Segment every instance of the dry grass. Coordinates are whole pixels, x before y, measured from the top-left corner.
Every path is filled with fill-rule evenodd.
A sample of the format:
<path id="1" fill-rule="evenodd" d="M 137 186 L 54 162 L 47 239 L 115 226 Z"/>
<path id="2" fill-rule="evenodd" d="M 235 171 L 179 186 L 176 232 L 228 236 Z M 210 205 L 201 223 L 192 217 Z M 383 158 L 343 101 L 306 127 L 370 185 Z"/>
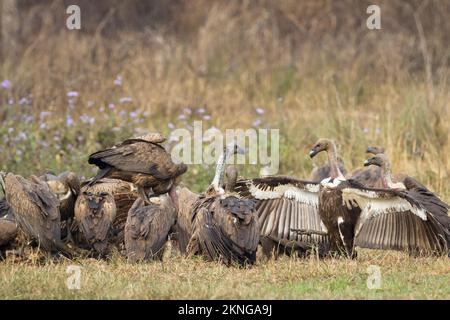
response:
<path id="1" fill-rule="evenodd" d="M 157 262 L 132 265 L 119 256 L 114 257 L 109 261 L 88 260 L 55 262 L 49 261 L 40 265 L 29 263 L 18 264 L 6 262 L 0 264 L 0 283 L 2 290 L 2 298 L 9 299 L 248 299 L 450 299 L 450 266 L 447 258 L 411 258 L 401 253 L 361 250 L 358 260 L 333 259 L 319 260 L 312 258 L 306 260 L 284 257 L 276 261 L 259 261 L 255 267 L 248 269 L 229 268 L 217 263 L 209 263 L 199 259 L 171 258 L 163 263 Z M 69 290 L 66 285 L 68 275 L 66 271 L 68 265 L 81 265 L 81 286 L 79 290 Z M 367 288 L 368 269 L 369 265 L 378 265 L 381 271 L 381 289 L 373 290 Z"/>
<path id="2" fill-rule="evenodd" d="M 86 161 L 88 154 L 141 131 L 156 130 L 169 133 L 168 123 L 173 123 L 175 127 L 187 127 L 204 116 L 196 113 L 197 108 L 205 108 L 211 120 L 204 120 L 204 127 L 232 128 L 267 127 L 281 129 L 280 173 L 307 177 L 313 165 L 306 153 L 318 137 L 330 137 L 339 142 L 341 154 L 349 170 L 361 167 L 367 145 L 385 145 L 395 172 L 403 171 L 415 177 L 450 202 L 450 174 L 449 107 L 450 95 L 448 2 L 439 1 L 412 1 L 400 2 L 382 1 L 382 31 L 370 31 L 365 28 L 365 3 L 361 1 L 323 1 L 319 3 L 291 1 L 235 1 L 181 1 L 185 7 L 170 11 L 171 21 L 154 23 L 142 28 L 114 28 L 111 16 L 127 17 L 120 6 L 113 15 L 86 17 L 87 32 L 66 31 L 52 15 L 61 9 L 58 1 L 53 1 L 54 10 L 34 10 L 30 21 L 41 20 L 41 29 L 32 27 L 16 54 L 0 63 L 0 80 L 9 79 L 12 84 L 10 90 L 0 89 L 0 169 L 26 175 L 49 169 L 56 171 L 71 170 L 88 177 L 95 171 Z M 284 260 L 262 263 L 249 270 L 239 270 L 197 260 L 189 261 L 178 258 L 162 264 L 127 265 L 121 257 L 107 261 L 79 260 L 83 268 L 82 291 L 68 291 L 65 286 L 67 262 L 59 263 L 49 262 L 43 265 L 0 263 L 0 285 L 3 297 L 16 298 L 450 298 L 449 261 L 443 258 L 412 259 L 400 254 L 366 252 L 357 260 Z M 209 167 L 191 166 L 183 182 L 196 191 L 203 190 L 213 174 Z M 366 270 L 369 264 L 380 264 L 383 275 L 383 289 L 375 291 L 366 289 Z M 256 176 L 259 166 L 240 167 L 243 176 Z M 121 86 L 113 84 L 118 75 L 123 78 Z M 79 94 L 75 99 L 66 96 L 71 90 Z M 265 109 L 264 116 L 254 112 L 257 107 Z M 124 20 L 145 22 L 131 16 Z M 123 97 L 131 97 L 133 102 L 123 102 Z M 192 108 L 193 115 L 186 114 L 185 108 Z"/>

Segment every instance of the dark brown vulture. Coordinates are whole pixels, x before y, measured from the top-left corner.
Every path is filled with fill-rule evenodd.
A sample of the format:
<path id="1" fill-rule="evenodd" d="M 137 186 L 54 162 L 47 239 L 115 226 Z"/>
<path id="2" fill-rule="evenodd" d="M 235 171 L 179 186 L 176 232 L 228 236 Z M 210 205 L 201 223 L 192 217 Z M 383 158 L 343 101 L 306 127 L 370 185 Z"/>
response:
<path id="1" fill-rule="evenodd" d="M 313 182 L 319 182 L 326 178 L 330 177 L 331 171 L 330 165 L 329 164 L 325 164 L 321 166 L 314 168 L 312 171 L 309 179 Z M 338 163 L 340 171 L 345 175 L 347 172 L 344 165 L 343 161 L 339 156 L 338 158 Z"/>
<path id="2" fill-rule="evenodd" d="M 259 226 L 255 208 L 255 202 L 251 199 L 244 199 L 234 192 L 228 191 L 234 189 L 234 184 L 236 180 L 236 173 L 234 169 L 227 170 L 229 186 L 224 190 L 222 186 L 224 171 L 228 157 L 237 152 L 243 151 L 233 144 L 227 146 L 218 162 L 214 179 L 212 183 L 205 194 L 200 195 L 191 208 L 192 224 L 192 234 L 187 249 L 188 254 L 202 255 L 212 261 L 220 261 L 227 265 L 235 264 L 240 266 L 251 265 L 256 261 L 256 252 L 259 240 Z"/>
<path id="3" fill-rule="evenodd" d="M 139 193 L 147 203 L 149 203 L 147 191 L 152 188 L 152 195 L 157 195 L 166 193 L 175 186 L 179 176 L 186 172 L 187 168 L 186 164 L 175 164 L 172 160 L 170 154 L 160 145 L 166 139 L 160 134 L 148 134 L 143 136 L 126 140 L 119 144 L 111 148 L 94 153 L 89 158 L 89 164 L 93 164 L 99 167 L 98 175 L 89 183 L 93 184 L 100 179 L 108 177 L 122 180 L 134 183 L 138 188 Z"/>
<path id="4" fill-rule="evenodd" d="M 169 195 L 162 195 L 158 197 L 153 197 L 149 200 L 153 203 L 147 206 L 142 198 L 138 198 L 130 209 L 125 227 L 125 244 L 128 260 L 132 262 L 156 259 L 162 259 L 164 246 L 167 242 L 170 230 L 174 226 L 176 219 L 176 208 Z"/>
<path id="5" fill-rule="evenodd" d="M 47 184 L 35 176 L 31 176 L 29 180 L 15 174 L 9 173 L 7 174 L 0 174 L 0 179 L 4 187 L 6 199 L 12 210 L 15 220 L 20 228 L 30 240 L 35 240 L 40 248 L 49 252 L 55 252 L 60 251 L 63 253 L 70 254 L 69 249 L 60 241 L 60 225 L 59 202 L 56 196 L 50 190 Z"/>
<path id="6" fill-rule="evenodd" d="M 113 223 L 116 217 L 116 205 L 113 194 L 105 190 L 103 183 L 97 183 L 90 186 L 88 185 L 82 187 L 81 192 L 76 201 L 75 208 L 75 221 L 85 240 L 89 246 L 102 256 L 108 254 L 111 247 L 111 241 L 113 230 Z"/>
<path id="7" fill-rule="evenodd" d="M 355 257 L 354 245 L 371 248 L 406 250 L 413 254 L 447 254 L 449 246 L 449 231 L 446 226 L 448 206 L 427 190 L 415 188 L 410 190 L 400 189 L 377 189 L 365 187 L 356 181 L 345 179 L 339 170 L 337 165 L 335 144 L 331 140 L 321 139 L 313 148 L 310 153 L 311 158 L 321 151 L 327 152 L 333 173 L 331 177 L 321 182 L 319 193 L 319 214 L 327 230 L 330 237 L 332 251 L 345 253 L 348 257 Z"/>
<path id="8" fill-rule="evenodd" d="M 17 234 L 18 230 L 17 226 L 14 219 L 12 211 L 10 207 L 5 198 L 0 199 L 0 247 L 6 246 L 8 244 L 13 241 Z"/>

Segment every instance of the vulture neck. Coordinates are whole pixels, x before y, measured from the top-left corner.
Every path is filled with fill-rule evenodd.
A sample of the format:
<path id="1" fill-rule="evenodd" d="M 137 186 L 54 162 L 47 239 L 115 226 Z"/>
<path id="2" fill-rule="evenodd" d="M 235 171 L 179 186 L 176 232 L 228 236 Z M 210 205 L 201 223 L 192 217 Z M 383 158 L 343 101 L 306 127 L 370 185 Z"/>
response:
<path id="1" fill-rule="evenodd" d="M 217 164 L 214 178 L 212 182 L 212 186 L 216 192 L 220 192 L 221 191 L 221 187 L 223 180 L 226 163 L 227 159 L 231 156 L 231 151 L 229 148 L 225 148 L 224 151 L 219 158 Z"/>
<path id="2" fill-rule="evenodd" d="M 382 184 L 384 188 L 394 188 L 395 186 L 392 180 L 391 170 L 390 165 L 389 163 L 384 162 L 382 166 L 381 167 L 381 176 Z"/>
<path id="3" fill-rule="evenodd" d="M 337 154 L 336 146 L 333 143 L 330 148 L 327 151 L 328 159 L 330 167 L 330 176 L 333 180 L 337 178 L 341 178 L 344 179 L 344 175 L 341 172 L 338 165 Z"/>

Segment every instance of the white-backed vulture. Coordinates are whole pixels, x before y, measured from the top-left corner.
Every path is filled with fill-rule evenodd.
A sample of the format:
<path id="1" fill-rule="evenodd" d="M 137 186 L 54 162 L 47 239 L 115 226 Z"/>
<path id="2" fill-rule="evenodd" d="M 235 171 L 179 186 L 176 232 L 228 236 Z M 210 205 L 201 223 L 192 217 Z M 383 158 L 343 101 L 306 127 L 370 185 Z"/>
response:
<path id="1" fill-rule="evenodd" d="M 60 211 L 61 221 L 65 221 L 74 218 L 74 208 L 76 199 L 80 192 L 80 180 L 74 172 L 64 172 L 58 175 L 49 174 L 49 173 L 40 176 L 40 179 L 46 182 L 52 192 L 56 195 L 60 202 Z"/>
<path id="2" fill-rule="evenodd" d="M 230 185 L 225 190 L 221 187 L 226 164 L 228 157 L 235 153 L 242 152 L 234 143 L 226 147 L 218 162 L 214 179 L 207 191 L 198 197 L 191 210 L 192 221 L 192 234 L 187 249 L 188 254 L 201 255 L 212 261 L 220 261 L 227 265 L 236 264 L 240 266 L 251 265 L 256 261 L 256 252 L 259 240 L 259 227 L 254 200 L 241 198 L 237 193 L 228 191 L 233 189 L 237 173 L 233 169 L 227 170 Z"/>
<path id="3" fill-rule="evenodd" d="M 113 194 L 105 186 L 101 181 L 91 185 L 86 185 L 82 187 L 81 192 L 76 201 L 75 208 L 75 220 L 77 225 L 89 247 L 93 249 L 102 256 L 108 254 L 111 247 L 111 240 L 113 233 L 113 223 L 116 217 L 117 209 Z"/>
<path id="4" fill-rule="evenodd" d="M 355 238 L 357 245 L 372 248 L 407 250 L 408 252 L 416 254 L 441 254 L 448 253 L 448 230 L 437 217 L 444 217 L 448 211 L 448 206 L 427 190 L 411 189 L 378 189 L 365 187 L 358 182 L 344 178 L 337 165 L 335 144 L 330 139 L 320 139 L 309 153 L 312 158 L 321 151 L 327 152 L 332 170 L 332 177 L 321 182 L 319 193 L 319 214 L 330 236 L 331 246 L 332 251 L 343 252 L 350 257 L 357 256 L 354 250 Z"/>
<path id="5" fill-rule="evenodd" d="M 60 235 L 60 223 L 59 202 L 56 196 L 50 190 L 47 184 L 35 176 L 31 176 L 29 180 L 17 175 L 10 173 L 0 173 L 0 180 L 5 191 L 6 199 L 12 210 L 16 222 L 20 228 L 29 239 L 36 241 L 39 247 L 45 251 L 52 252 L 60 251 L 66 254 L 70 254 L 70 250 L 61 242 Z"/>
<path id="6" fill-rule="evenodd" d="M 125 227 L 125 245 L 128 261 L 133 262 L 156 259 L 154 258 L 162 259 L 163 249 L 168 239 L 169 233 L 171 229 L 174 225 L 176 220 L 176 207 L 169 196 L 167 194 L 157 197 L 153 197 L 149 200 L 153 203 L 147 206 L 142 198 L 137 198 L 135 202 L 129 211 Z"/>
<path id="7" fill-rule="evenodd" d="M 89 164 L 93 164 L 100 168 L 97 174 L 89 184 L 93 184 L 100 179 L 110 177 L 134 183 L 138 188 L 139 193 L 147 203 L 149 203 L 147 190 L 152 189 L 152 195 L 164 194 L 176 185 L 179 176 L 186 172 L 187 168 L 186 164 L 175 164 L 172 160 L 170 155 L 160 144 L 165 141 L 165 137 L 158 133 L 154 133 L 126 140 L 108 149 L 100 151 L 90 155 L 89 160 Z"/>

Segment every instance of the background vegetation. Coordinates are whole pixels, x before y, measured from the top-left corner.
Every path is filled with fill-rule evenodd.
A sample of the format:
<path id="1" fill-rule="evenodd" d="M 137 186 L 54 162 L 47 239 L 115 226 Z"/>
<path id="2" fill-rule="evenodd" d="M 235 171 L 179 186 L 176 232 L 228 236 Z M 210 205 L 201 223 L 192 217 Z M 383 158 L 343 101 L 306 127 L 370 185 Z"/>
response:
<path id="1" fill-rule="evenodd" d="M 57 171 L 72 170 L 87 177 L 92 176 L 95 170 L 87 164 L 87 155 L 137 133 L 156 130 L 169 134 L 172 128 L 191 127 L 194 120 L 204 120 L 204 128 L 279 128 L 281 136 L 280 155 L 280 173 L 306 178 L 314 165 L 306 153 L 318 137 L 330 137 L 339 142 L 341 155 L 349 171 L 360 167 L 366 156 L 364 152 L 367 145 L 384 145 L 392 161 L 394 172 L 402 171 L 414 176 L 450 202 L 449 117 L 450 1 L 335 1 L 257 0 L 253 1 L 159 0 L 36 1 L 4 0 L 2 18 L 3 58 L 0 64 L 0 134 L 0 169 L 26 175 L 38 173 L 47 169 Z M 353 290 L 333 291 L 334 286 L 362 283 L 359 277 L 373 257 L 366 256 L 358 261 L 281 261 L 279 266 L 262 264 L 253 270 L 244 271 L 234 291 L 214 289 L 219 281 L 224 286 L 237 271 L 198 262 L 174 261 L 168 274 L 160 272 L 161 265 L 123 266 L 98 262 L 84 262 L 98 272 L 128 268 L 131 277 L 121 285 L 130 286 L 148 272 L 167 286 L 142 294 L 150 297 L 171 298 L 168 289 L 181 285 L 195 297 L 369 297 L 366 291 Z M 400 288 L 372 297 L 449 297 L 448 261 L 431 259 L 415 261 L 399 254 L 391 271 L 391 284 Z M 50 264 L 43 269 L 33 269 L 29 266 L 0 265 L 0 281 L 10 297 L 63 297 L 63 293 L 41 277 L 64 276 L 64 267 Z M 207 166 L 191 166 L 182 181 L 196 191 L 204 190 L 214 173 Z M 82 31 L 70 31 L 65 28 L 65 6 L 76 3 L 81 7 Z M 366 8 L 373 3 L 380 5 L 382 30 L 368 30 Z M 181 277 L 192 269 L 213 280 L 197 284 Z M 97 292 L 87 293 L 82 297 L 118 297 L 101 284 Z M 46 283 L 39 295 L 32 294 L 25 275 L 29 275 L 38 283 Z M 257 176 L 259 166 L 240 167 L 242 176 Z M 380 253 L 377 257 L 391 269 L 390 253 Z M 128 297 L 143 297 L 132 290 Z M 179 297 L 187 297 L 188 293 L 176 291 Z M 326 159 L 320 155 L 317 165 Z M 426 268 L 417 269 L 416 262 Z"/>

